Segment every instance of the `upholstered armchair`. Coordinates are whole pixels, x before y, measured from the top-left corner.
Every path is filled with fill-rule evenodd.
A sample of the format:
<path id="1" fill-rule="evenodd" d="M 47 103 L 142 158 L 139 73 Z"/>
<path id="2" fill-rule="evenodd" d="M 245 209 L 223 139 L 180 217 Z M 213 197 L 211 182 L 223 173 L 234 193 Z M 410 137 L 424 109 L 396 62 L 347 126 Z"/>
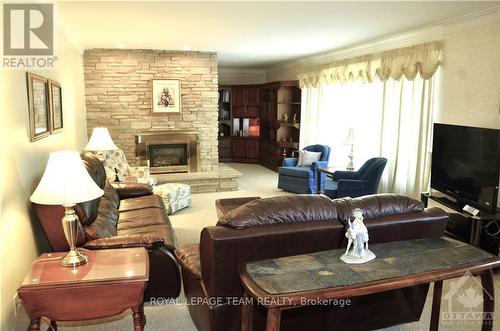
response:
<path id="1" fill-rule="evenodd" d="M 316 193 L 317 191 L 317 179 L 323 186 L 326 176 L 323 174 L 318 178 L 317 169 L 321 167 L 327 167 L 330 153 L 330 147 L 323 145 L 317 145 L 309 145 L 303 149 L 304 151 L 315 152 L 321 152 L 320 160 L 307 166 L 298 166 L 298 158 L 284 158 L 282 166 L 278 170 L 279 175 L 278 184 L 278 188 L 282 189 L 289 192 L 305 194 Z"/>
<path id="2" fill-rule="evenodd" d="M 112 150 L 104 151 L 102 156 L 107 178 L 114 180 L 115 178 L 115 168 L 122 177 L 136 177 L 138 182 L 153 185 L 157 182 L 155 178 L 151 177 L 149 171 L 149 167 L 134 167 L 130 166 L 127 160 L 124 152 L 120 149 L 116 149 Z"/>
<path id="3" fill-rule="evenodd" d="M 324 194 L 333 199 L 337 198 L 348 197 L 353 198 L 377 193 L 381 177 L 387 162 L 387 158 L 378 157 L 367 160 L 358 171 L 336 171 L 331 177 L 326 179 L 324 187 Z"/>

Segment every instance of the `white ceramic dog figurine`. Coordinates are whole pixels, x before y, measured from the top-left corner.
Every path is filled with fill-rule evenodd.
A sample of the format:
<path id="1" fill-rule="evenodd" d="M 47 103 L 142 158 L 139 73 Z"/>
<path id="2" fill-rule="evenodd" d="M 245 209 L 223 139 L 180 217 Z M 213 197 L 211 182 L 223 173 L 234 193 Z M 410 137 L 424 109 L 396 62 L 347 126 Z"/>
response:
<path id="1" fill-rule="evenodd" d="M 348 222 L 349 226 L 345 234 L 348 241 L 346 252 L 340 257 L 342 261 L 351 264 L 359 264 L 367 262 L 375 258 L 375 254 L 368 249 L 368 244 L 369 238 L 367 229 L 363 222 L 363 210 L 356 208 L 353 212 L 354 221 L 352 223 L 349 217 Z M 350 252 L 351 245 L 353 245 L 353 249 Z"/>

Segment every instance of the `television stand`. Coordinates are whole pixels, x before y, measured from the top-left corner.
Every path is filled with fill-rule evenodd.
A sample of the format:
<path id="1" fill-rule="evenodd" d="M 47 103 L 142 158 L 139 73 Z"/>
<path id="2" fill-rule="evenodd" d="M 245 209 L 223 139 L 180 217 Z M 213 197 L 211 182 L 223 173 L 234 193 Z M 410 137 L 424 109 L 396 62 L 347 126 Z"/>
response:
<path id="1" fill-rule="evenodd" d="M 499 255 L 500 240 L 488 234 L 485 228 L 490 227 L 496 229 L 498 224 L 500 230 L 500 213 L 482 211 L 476 216 L 469 214 L 462 210 L 464 204 L 450 199 L 445 196 L 437 196 L 426 193 L 422 193 L 421 198 L 426 208 L 430 205 L 440 207 L 449 213 L 449 219 L 445 234 L 461 241 L 466 242 L 481 248 L 495 255 Z M 500 233 L 496 236 L 500 237 Z"/>

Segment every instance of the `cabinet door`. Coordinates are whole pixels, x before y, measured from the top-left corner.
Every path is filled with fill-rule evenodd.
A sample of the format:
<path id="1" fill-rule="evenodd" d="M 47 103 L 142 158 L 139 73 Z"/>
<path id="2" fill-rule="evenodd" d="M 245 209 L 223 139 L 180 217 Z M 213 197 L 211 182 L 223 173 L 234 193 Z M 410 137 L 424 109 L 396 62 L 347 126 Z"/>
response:
<path id="1" fill-rule="evenodd" d="M 246 106 L 249 107 L 256 107 L 258 108 L 260 104 L 259 99 L 260 101 L 259 95 L 260 97 L 260 89 L 257 87 L 250 87 L 245 89 L 246 95 Z"/>
<path id="2" fill-rule="evenodd" d="M 233 117 L 248 117 L 248 115 L 246 113 L 246 108 L 243 106 L 233 106 L 232 113 L 233 111 Z"/>
<path id="3" fill-rule="evenodd" d="M 257 140 L 250 140 L 246 142 L 246 156 L 247 158 L 258 159 L 259 157 L 259 141 Z"/>
<path id="4" fill-rule="evenodd" d="M 238 158 L 245 158 L 246 154 L 245 147 L 246 145 L 244 140 L 237 139 L 233 139 L 232 142 L 232 147 L 233 157 Z"/>
<path id="5" fill-rule="evenodd" d="M 245 100 L 245 89 L 243 88 L 233 88 L 232 92 L 233 92 L 232 98 L 233 106 L 234 107 L 239 107 L 243 108 L 246 105 Z"/>

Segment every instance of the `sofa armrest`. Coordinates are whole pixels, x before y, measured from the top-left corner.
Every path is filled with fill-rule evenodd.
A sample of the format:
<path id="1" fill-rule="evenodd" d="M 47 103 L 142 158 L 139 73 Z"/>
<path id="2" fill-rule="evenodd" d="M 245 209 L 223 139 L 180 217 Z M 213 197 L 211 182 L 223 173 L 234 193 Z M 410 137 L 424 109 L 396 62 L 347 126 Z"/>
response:
<path id="1" fill-rule="evenodd" d="M 112 186 L 116 189 L 119 195 L 120 199 L 132 198 L 137 197 L 149 195 L 153 194 L 153 190 L 152 186 L 147 184 L 134 182 L 111 182 Z"/>
<path id="2" fill-rule="evenodd" d="M 346 179 L 353 180 L 358 179 L 357 176 L 357 172 L 353 171 L 335 171 L 331 177 L 334 181 L 339 181 L 337 180 Z"/>
<path id="3" fill-rule="evenodd" d="M 361 180 L 345 179 L 341 179 L 337 181 L 337 188 L 339 191 L 348 190 L 361 190 L 365 188 L 365 182 Z"/>
<path id="4" fill-rule="evenodd" d="M 192 278 L 200 280 L 202 279 L 201 270 L 200 257 L 200 253 L 199 244 L 190 244 L 176 250 L 175 253 L 177 260 L 181 266 L 183 271 L 188 272 Z"/>
<path id="5" fill-rule="evenodd" d="M 283 161 L 282 166 L 289 167 L 296 167 L 298 163 L 298 158 L 284 158 Z"/>
<path id="6" fill-rule="evenodd" d="M 106 238 L 102 238 L 91 240 L 85 243 L 83 247 L 87 249 L 113 249 L 118 248 L 139 247 L 143 247 L 148 249 L 152 249 L 164 243 L 163 239 L 159 237 L 154 236 L 142 235 L 122 235 L 120 236 L 115 236 Z"/>

